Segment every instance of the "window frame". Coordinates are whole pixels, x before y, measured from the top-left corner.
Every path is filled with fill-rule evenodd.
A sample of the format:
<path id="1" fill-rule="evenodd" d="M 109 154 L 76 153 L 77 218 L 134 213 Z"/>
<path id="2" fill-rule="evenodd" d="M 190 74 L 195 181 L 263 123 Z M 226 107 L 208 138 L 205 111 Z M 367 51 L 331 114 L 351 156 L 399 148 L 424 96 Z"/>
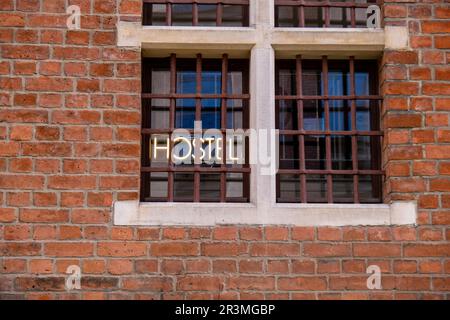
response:
<path id="1" fill-rule="evenodd" d="M 153 25 L 152 16 L 152 5 L 157 4 L 166 6 L 165 26 L 173 26 L 173 5 L 192 5 L 192 22 L 191 26 L 199 26 L 199 5 L 217 5 L 216 10 L 216 23 L 215 27 L 223 26 L 223 5 L 236 5 L 242 6 L 242 14 L 243 16 L 242 25 L 237 27 L 249 27 L 249 12 L 250 0 L 191 0 L 193 1 L 185 0 L 143 0 L 143 25 L 149 26 Z M 150 7 L 150 11 L 145 11 L 146 4 Z M 149 12 L 148 16 L 145 12 Z"/>
<path id="2" fill-rule="evenodd" d="M 193 203 L 209 202 L 202 200 L 200 192 L 201 186 L 201 174 L 220 174 L 220 201 L 210 201 L 219 203 L 232 202 L 246 203 L 250 201 L 250 178 L 251 170 L 248 159 L 248 144 L 246 144 L 245 163 L 242 167 L 230 167 L 225 163 L 213 168 L 202 166 L 198 164 L 191 166 L 175 166 L 171 159 L 171 152 L 169 152 L 168 167 L 159 167 L 145 166 L 146 158 L 149 154 L 149 147 L 144 137 L 160 134 L 170 135 L 177 129 L 184 129 L 194 134 L 195 129 L 177 128 L 176 123 L 176 104 L 178 99 L 195 99 L 195 121 L 202 121 L 202 100 L 209 99 L 220 99 L 220 131 L 224 140 L 227 136 L 228 124 L 227 125 L 228 100 L 241 100 L 243 108 L 242 113 L 243 128 L 236 128 L 246 130 L 249 126 L 250 101 L 249 84 L 249 61 L 245 59 L 229 59 L 228 54 L 223 54 L 221 60 L 221 94 L 202 94 L 202 75 L 205 59 L 198 53 L 194 59 L 177 59 L 176 53 L 172 53 L 169 58 L 170 85 L 169 93 L 155 93 L 147 92 L 149 84 L 142 84 L 142 108 L 146 107 L 144 103 L 145 99 L 169 99 L 169 128 L 165 129 L 148 128 L 144 119 L 141 130 L 142 140 L 141 167 L 141 202 L 184 202 L 175 198 L 174 176 L 178 173 L 193 173 L 194 177 L 193 196 Z M 188 61 L 195 62 L 196 85 L 195 93 L 177 93 L 177 77 L 180 66 L 184 67 Z M 147 176 L 153 173 L 168 173 L 167 198 L 151 198 L 150 181 Z M 235 198 L 227 197 L 227 173 L 237 173 L 242 174 L 242 187 L 243 193 L 241 198 Z M 237 67 L 242 73 L 242 93 L 238 94 L 228 92 L 229 71 Z M 146 69 L 151 62 L 142 61 L 142 73 L 151 71 Z M 222 159 L 226 159 L 227 148 L 222 148 Z M 206 60 L 210 64 L 218 63 L 220 59 Z M 174 147 L 173 142 L 170 138 L 169 151 Z M 143 118 L 147 111 L 151 114 L 151 110 L 143 110 Z M 203 127 L 203 131 L 209 129 Z"/>
<path id="3" fill-rule="evenodd" d="M 275 9 L 275 27 L 279 27 L 279 7 L 295 7 L 295 11 L 292 20 L 297 22 L 297 26 L 290 26 L 287 28 L 305 28 L 306 25 L 305 8 L 319 8 L 323 10 L 321 14 L 323 23 L 322 27 L 315 27 L 318 28 L 328 28 L 332 27 L 331 22 L 331 9 L 333 8 L 350 9 L 350 28 L 356 28 L 361 27 L 356 25 L 356 9 L 362 9 L 367 8 L 371 5 L 381 5 L 381 0 L 376 0 L 372 3 L 358 3 L 355 1 L 333 2 L 328 0 L 323 1 L 309 0 L 274 0 Z"/>
<path id="4" fill-rule="evenodd" d="M 311 203 L 307 198 L 307 177 L 311 175 L 324 175 L 326 179 L 326 203 L 337 203 L 334 199 L 333 182 L 334 176 L 353 176 L 353 204 L 361 203 L 360 199 L 359 178 L 363 175 L 378 176 L 382 179 L 384 172 L 381 167 L 381 156 L 384 133 L 381 127 L 381 107 L 379 102 L 370 118 L 375 129 L 368 130 L 358 130 L 356 100 L 382 101 L 382 97 L 377 94 L 371 94 L 371 92 L 378 92 L 378 68 L 370 66 L 366 69 L 371 72 L 369 95 L 358 96 L 356 92 L 356 85 L 355 56 L 350 56 L 347 60 L 349 65 L 343 66 L 344 60 L 331 60 L 326 56 L 322 56 L 321 62 L 322 88 L 322 94 L 314 96 L 303 95 L 303 61 L 310 61 L 318 62 L 317 60 L 303 59 L 301 55 L 297 55 L 295 60 L 289 60 L 277 59 L 275 75 L 276 89 L 279 80 L 280 68 L 295 61 L 295 95 L 286 95 L 276 92 L 275 101 L 275 124 L 279 127 L 280 101 L 293 101 L 293 107 L 297 112 L 297 129 L 286 130 L 280 129 L 280 136 L 284 135 L 298 138 L 298 169 L 279 169 L 277 175 L 277 202 L 286 203 L 296 203 L 295 199 L 281 201 L 280 197 L 281 175 L 299 175 L 300 181 L 300 203 Z M 305 144 L 305 139 L 309 136 L 325 136 L 325 169 L 306 169 Z M 332 138 L 338 136 L 351 137 L 351 150 L 352 170 L 333 169 L 332 162 Z M 351 130 L 339 131 L 331 130 L 330 101 L 334 100 L 350 102 Z M 324 130 L 304 130 L 304 100 L 323 101 Z M 334 64 L 338 63 L 342 65 L 341 70 L 347 69 L 349 77 L 349 94 L 343 91 L 343 96 L 329 95 L 329 72 L 330 62 Z M 379 142 L 371 148 L 374 164 L 379 169 L 360 169 L 358 158 L 358 137 L 379 137 Z M 378 203 L 382 203 L 382 183 L 373 180 L 374 191 L 380 196 Z M 343 81 L 347 81 L 345 75 Z"/>

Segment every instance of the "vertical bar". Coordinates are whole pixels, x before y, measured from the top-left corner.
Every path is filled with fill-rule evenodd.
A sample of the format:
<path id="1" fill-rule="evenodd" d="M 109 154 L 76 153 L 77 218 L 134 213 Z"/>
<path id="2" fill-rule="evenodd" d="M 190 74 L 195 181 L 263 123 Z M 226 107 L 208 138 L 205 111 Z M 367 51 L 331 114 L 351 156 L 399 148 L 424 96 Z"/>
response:
<path id="1" fill-rule="evenodd" d="M 304 5 L 303 1 L 301 1 L 300 6 L 299 4 L 297 15 L 298 13 L 298 19 L 299 27 L 305 27 L 306 22 L 305 22 Z"/>
<path id="2" fill-rule="evenodd" d="M 193 4 L 193 8 L 192 17 L 193 21 L 192 22 L 193 26 L 197 26 L 198 24 L 198 5 L 195 1 Z"/>
<path id="3" fill-rule="evenodd" d="M 355 1 L 352 1 L 352 5 L 350 9 L 351 11 L 351 27 L 354 28 L 356 27 L 356 8 Z"/>
<path id="4" fill-rule="evenodd" d="M 221 165 L 222 169 L 226 169 L 228 167 L 226 166 L 227 148 L 226 141 L 227 137 L 226 133 L 227 125 L 227 100 L 226 98 L 228 90 L 227 83 L 228 85 L 228 55 L 224 54 L 222 58 L 222 76 L 221 81 L 222 79 L 221 90 L 222 94 L 221 107 L 221 127 L 223 143 L 222 148 L 223 146 L 223 162 Z M 226 202 L 226 178 L 227 174 L 225 170 L 225 172 L 221 172 L 220 183 L 220 202 Z"/>
<path id="5" fill-rule="evenodd" d="M 330 119 L 328 89 L 328 60 L 327 56 L 322 56 L 322 66 L 323 86 L 324 106 L 325 116 L 325 120 L 326 132 L 329 133 L 330 131 Z M 326 167 L 328 171 L 332 169 L 331 141 L 331 137 L 328 133 L 325 138 L 326 146 Z M 333 184 L 332 175 L 328 173 L 327 176 L 327 197 L 328 203 L 333 203 Z"/>
<path id="6" fill-rule="evenodd" d="M 176 91 L 176 83 L 177 79 L 176 70 L 176 55 L 171 53 L 170 62 L 170 93 L 175 95 Z M 173 203 L 174 197 L 174 174 L 172 170 L 168 174 L 168 201 Z M 170 124 L 170 130 L 172 133 L 175 128 L 175 106 L 176 100 L 173 98 L 171 98 L 170 101 L 169 118 Z M 172 152 L 169 152 L 169 163 L 170 169 L 173 169 Z M 170 138 L 170 150 L 172 150 L 172 142 Z"/>
<path id="7" fill-rule="evenodd" d="M 303 171 L 305 168 L 305 141 L 303 121 L 303 99 L 297 99 L 297 111 L 299 136 L 299 169 Z M 303 95 L 302 90 L 302 58 L 300 54 L 296 58 L 296 92 L 297 98 L 302 98 Z M 300 196 L 302 204 L 307 202 L 306 181 L 306 175 L 302 173 L 300 176 Z"/>
<path id="8" fill-rule="evenodd" d="M 167 11 L 166 18 L 166 24 L 167 26 L 171 26 L 172 24 L 172 3 L 167 3 L 166 6 L 166 13 Z"/>
<path id="9" fill-rule="evenodd" d="M 353 176 L 354 192 L 354 203 L 360 203 L 359 190 L 359 179 L 357 171 L 358 171 L 358 159 L 357 148 L 358 148 L 357 141 L 357 135 L 352 134 L 351 138 L 352 142 L 352 165 L 355 172 Z M 355 62 L 354 56 L 349 57 L 350 66 L 349 64 L 350 72 L 350 96 L 355 97 Z M 357 131 L 356 124 L 357 124 L 356 119 L 356 100 L 352 98 L 351 103 L 351 127 L 352 131 Z"/>
<path id="10" fill-rule="evenodd" d="M 330 25 L 330 2 L 328 1 L 326 1 L 324 9 L 325 11 L 325 27 L 329 27 Z"/>
<path id="11" fill-rule="evenodd" d="M 222 24 L 223 18 L 222 20 L 223 14 L 223 5 L 222 3 L 218 3 L 217 5 L 216 12 L 216 24 L 217 26 L 221 26 Z"/>
<path id="12" fill-rule="evenodd" d="M 202 90 L 202 55 L 197 53 L 196 60 L 196 94 L 195 117 L 195 121 L 201 121 L 201 115 L 202 101 L 200 97 Z M 195 168 L 194 179 L 194 202 L 200 202 L 200 173 L 197 169 L 201 166 L 198 164 L 194 164 Z M 196 139 L 196 136 L 193 137 Z"/>

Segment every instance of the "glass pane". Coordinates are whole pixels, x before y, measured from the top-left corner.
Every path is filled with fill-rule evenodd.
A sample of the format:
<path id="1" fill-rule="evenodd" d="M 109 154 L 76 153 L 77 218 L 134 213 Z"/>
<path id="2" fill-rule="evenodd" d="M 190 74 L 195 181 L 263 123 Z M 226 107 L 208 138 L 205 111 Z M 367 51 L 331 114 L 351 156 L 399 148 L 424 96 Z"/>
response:
<path id="1" fill-rule="evenodd" d="M 248 9 L 243 6 L 237 5 L 223 5 L 222 8 L 222 26 L 248 26 Z"/>
<path id="2" fill-rule="evenodd" d="M 294 203 L 298 203 L 301 201 L 300 194 L 300 176 L 298 175 L 281 174 L 278 176 L 279 182 L 279 187 L 278 202 Z"/>
<path id="3" fill-rule="evenodd" d="M 202 128 L 205 129 L 221 129 L 221 99 L 204 99 L 201 101 L 202 105 L 202 114 L 201 112 Z"/>
<path id="4" fill-rule="evenodd" d="M 182 93 L 186 94 L 191 93 L 196 93 L 196 75 L 195 71 L 184 70 L 178 70 L 177 73 L 177 93 Z M 193 70 L 195 70 L 195 66 L 191 66 Z"/>
<path id="5" fill-rule="evenodd" d="M 151 24 L 157 26 L 159 26 L 166 25 L 166 18 L 167 14 L 166 9 L 166 5 L 164 4 L 153 4 L 151 7 L 152 9 Z M 151 6 L 144 6 L 146 7 L 150 7 Z"/>
<path id="6" fill-rule="evenodd" d="M 333 178 L 333 199 L 334 203 L 354 203 L 354 196 L 353 175 L 334 175 Z"/>
<path id="7" fill-rule="evenodd" d="M 195 114 L 195 99 L 176 99 L 176 115 L 175 119 L 176 123 L 175 124 L 176 128 L 181 128 L 192 129 L 194 128 Z"/>
<path id="8" fill-rule="evenodd" d="M 200 174 L 200 201 L 205 202 L 216 202 L 220 201 L 220 174 Z"/>
<path id="9" fill-rule="evenodd" d="M 298 136 L 284 135 L 280 135 L 279 160 L 279 165 L 280 169 L 299 169 L 299 141 Z"/>
<path id="10" fill-rule="evenodd" d="M 319 63 L 315 62 L 312 62 L 305 60 L 303 64 L 302 83 L 303 95 L 310 96 L 318 96 L 322 95 L 322 87 L 321 82 L 322 74 L 321 69 L 311 68 L 307 65 L 311 65 L 313 67 Z"/>
<path id="11" fill-rule="evenodd" d="M 216 16 L 217 6 L 215 5 L 198 5 L 198 25 L 201 26 L 216 26 Z"/>
<path id="12" fill-rule="evenodd" d="M 307 193 L 307 203 L 327 203 L 327 181 L 325 175 L 306 175 Z"/>
<path id="13" fill-rule="evenodd" d="M 295 100 L 280 100 L 276 102 L 278 104 L 279 108 L 278 116 L 279 118 L 278 128 L 281 130 L 297 130 L 298 128 L 297 104 Z"/>
<path id="14" fill-rule="evenodd" d="M 350 136 L 331 136 L 331 145 L 332 167 L 333 170 L 352 170 L 352 144 Z"/>
<path id="15" fill-rule="evenodd" d="M 148 156 L 149 162 L 151 167 L 167 167 L 169 164 L 169 159 L 170 153 L 168 156 L 169 135 L 165 134 L 156 134 L 151 136 L 146 135 L 143 143 L 143 147 L 145 146 L 145 150 L 143 154 Z"/>
<path id="16" fill-rule="evenodd" d="M 380 170 L 380 160 L 381 144 L 380 142 L 381 138 L 377 136 L 360 136 L 357 138 L 358 146 L 358 168 L 361 170 Z"/>
<path id="17" fill-rule="evenodd" d="M 361 203 L 378 203 L 382 202 L 382 177 L 379 175 L 362 175 L 358 177 L 359 179 L 359 194 Z"/>
<path id="18" fill-rule="evenodd" d="M 277 95 L 295 95 L 296 93 L 296 77 L 295 70 L 287 69 L 280 69 L 278 73 L 278 82 Z"/>
<path id="19" fill-rule="evenodd" d="M 227 199 L 238 198 L 243 198 L 244 196 L 244 187 L 243 189 L 244 174 L 240 173 L 227 173 L 226 176 L 227 187 L 226 194 Z"/>
<path id="20" fill-rule="evenodd" d="M 169 94 L 170 92 L 170 70 L 163 68 L 165 69 L 156 68 L 152 68 L 151 75 L 151 92 L 155 94 Z"/>
<path id="21" fill-rule="evenodd" d="M 242 94 L 243 92 L 243 76 L 242 71 L 230 71 L 228 72 L 227 81 L 227 93 L 230 94 Z"/>
<path id="22" fill-rule="evenodd" d="M 202 93 L 205 94 L 220 94 L 221 92 L 222 75 L 221 71 L 217 71 L 203 70 L 202 75 Z"/>
<path id="23" fill-rule="evenodd" d="M 325 130 L 325 121 L 324 114 L 323 101 L 317 100 L 303 100 L 303 115 L 304 121 L 303 125 L 305 130 L 312 131 Z"/>
<path id="24" fill-rule="evenodd" d="M 170 129 L 170 111 L 169 113 L 170 106 L 170 99 L 148 99 L 148 100 L 144 100 L 143 107 L 148 108 L 147 102 L 152 104 L 150 108 L 151 112 L 151 129 Z"/>
<path id="25" fill-rule="evenodd" d="M 230 129 L 237 129 L 241 128 L 245 129 L 248 125 L 244 125 L 243 112 L 244 111 L 243 100 L 239 99 L 229 99 L 231 100 L 227 100 L 227 128 Z"/>
<path id="26" fill-rule="evenodd" d="M 345 100 L 329 100 L 330 122 L 330 130 L 335 131 L 347 131 L 351 130 L 351 101 Z"/>
<path id="27" fill-rule="evenodd" d="M 279 27 L 296 27 L 298 26 L 297 11 L 296 7 L 290 6 L 277 6 L 276 9 L 277 18 L 276 16 L 277 26 Z"/>
<path id="28" fill-rule="evenodd" d="M 194 174 L 190 173 L 174 173 L 174 202 L 192 202 L 194 194 Z"/>
<path id="29" fill-rule="evenodd" d="M 192 24 L 193 16 L 192 18 L 193 6 L 192 4 L 172 4 L 172 25 L 175 26 L 191 26 Z"/>
<path id="30" fill-rule="evenodd" d="M 159 198 L 157 199 L 163 200 L 168 197 L 168 173 L 151 173 L 150 178 L 150 194 L 151 198 Z"/>
<path id="31" fill-rule="evenodd" d="M 326 167 L 326 161 L 325 136 L 305 136 L 305 153 L 306 169 L 316 170 L 325 169 Z"/>
<path id="32" fill-rule="evenodd" d="M 330 27 L 351 27 L 351 9 L 349 8 L 338 8 L 334 7 L 336 8 L 330 8 Z"/>
<path id="33" fill-rule="evenodd" d="M 305 7 L 304 9 L 305 23 L 305 27 L 322 27 L 324 23 L 323 15 L 322 10 L 323 12 L 323 9 L 319 7 Z"/>

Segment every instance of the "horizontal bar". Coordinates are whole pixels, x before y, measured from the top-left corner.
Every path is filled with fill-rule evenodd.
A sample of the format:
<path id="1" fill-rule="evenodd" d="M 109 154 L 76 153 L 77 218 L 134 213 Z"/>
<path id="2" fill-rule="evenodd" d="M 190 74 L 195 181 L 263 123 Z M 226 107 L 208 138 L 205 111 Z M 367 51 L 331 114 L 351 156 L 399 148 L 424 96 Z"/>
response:
<path id="1" fill-rule="evenodd" d="M 285 95 L 278 95 L 274 98 L 277 100 L 382 100 L 383 98 L 384 97 L 378 95 L 360 96 L 355 96 L 351 95 L 345 96 L 324 96 L 326 95 L 319 96 L 307 96 Z"/>
<path id="2" fill-rule="evenodd" d="M 309 175 L 307 174 L 314 175 L 383 175 L 386 173 L 382 170 L 331 170 L 333 169 L 328 170 L 324 169 L 325 170 L 319 170 L 307 169 L 303 170 L 299 169 L 279 169 L 277 174 L 304 174 Z"/>
<path id="3" fill-rule="evenodd" d="M 249 0 L 143 0 L 143 3 L 158 4 L 192 4 L 196 3 L 197 4 L 226 4 L 245 5 L 249 5 Z"/>
<path id="4" fill-rule="evenodd" d="M 244 203 L 248 202 L 248 198 L 244 197 L 236 197 L 232 198 L 226 198 L 226 202 L 229 203 Z M 145 197 L 144 200 L 146 202 L 167 202 L 167 198 L 157 197 L 159 198 Z M 200 203 L 220 203 L 220 199 L 207 200 L 201 199 L 200 198 Z M 187 202 L 192 203 L 192 198 L 188 198 L 185 197 L 174 200 L 174 202 Z"/>
<path id="5" fill-rule="evenodd" d="M 232 95 L 226 94 L 198 94 L 194 93 L 190 94 L 181 94 L 177 93 L 171 94 L 163 94 L 147 93 L 143 93 L 141 98 L 152 99 L 231 99 L 235 99 L 233 100 L 239 99 L 246 100 L 250 99 L 250 94 L 236 94 Z"/>
<path id="6" fill-rule="evenodd" d="M 381 131 L 359 131 L 355 130 L 343 131 L 324 131 L 316 130 L 318 131 L 306 130 L 279 130 L 279 134 L 282 135 L 308 135 L 315 136 L 319 135 L 330 136 L 383 136 L 385 132 Z"/>
<path id="7" fill-rule="evenodd" d="M 290 0 L 276 0 L 275 2 L 275 6 L 292 6 L 315 7 L 327 7 L 350 8 L 367 8 L 371 5 L 376 4 L 374 3 L 358 3 L 352 2 L 348 3 L 342 2 L 317 1 L 310 1 L 304 2 L 306 1 Z"/>
<path id="8" fill-rule="evenodd" d="M 140 172 L 159 173 L 171 172 L 182 173 L 196 173 L 194 172 L 209 173 L 250 173 L 252 169 L 248 168 L 241 168 L 219 167 L 197 167 L 191 166 L 193 167 L 142 167 Z"/>

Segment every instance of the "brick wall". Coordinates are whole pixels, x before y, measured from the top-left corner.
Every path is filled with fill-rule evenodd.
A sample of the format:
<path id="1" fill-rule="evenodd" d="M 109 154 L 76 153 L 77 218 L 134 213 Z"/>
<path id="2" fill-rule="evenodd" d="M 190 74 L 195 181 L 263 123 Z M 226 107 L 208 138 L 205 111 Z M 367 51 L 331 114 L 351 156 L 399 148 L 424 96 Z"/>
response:
<path id="1" fill-rule="evenodd" d="M 114 200 L 138 199 L 139 185 L 140 121 L 140 51 L 116 47 L 116 20 L 140 21 L 140 0 L 1 0 L 0 7 L 0 298 L 54 299 L 71 298 L 136 298 L 140 299 L 195 298 L 301 298 L 448 299 L 450 288 L 450 228 L 450 132 L 449 121 L 450 99 L 450 6 L 442 1 L 385 1 L 385 24 L 409 26 L 413 50 L 406 52 L 386 52 L 382 65 L 382 90 L 386 97 L 383 118 L 386 134 L 384 163 L 387 172 L 385 200 L 418 199 L 419 209 L 418 227 L 351 227 L 339 228 L 234 226 L 211 228 L 179 228 L 113 227 L 111 205 Z M 82 30 L 73 32 L 66 28 L 65 3 L 80 5 L 82 12 Z M 68 265 L 79 265 L 82 270 L 82 290 L 68 292 L 63 288 Z M 378 264 L 383 272 L 383 290 L 371 291 L 366 288 L 366 266 Z"/>

